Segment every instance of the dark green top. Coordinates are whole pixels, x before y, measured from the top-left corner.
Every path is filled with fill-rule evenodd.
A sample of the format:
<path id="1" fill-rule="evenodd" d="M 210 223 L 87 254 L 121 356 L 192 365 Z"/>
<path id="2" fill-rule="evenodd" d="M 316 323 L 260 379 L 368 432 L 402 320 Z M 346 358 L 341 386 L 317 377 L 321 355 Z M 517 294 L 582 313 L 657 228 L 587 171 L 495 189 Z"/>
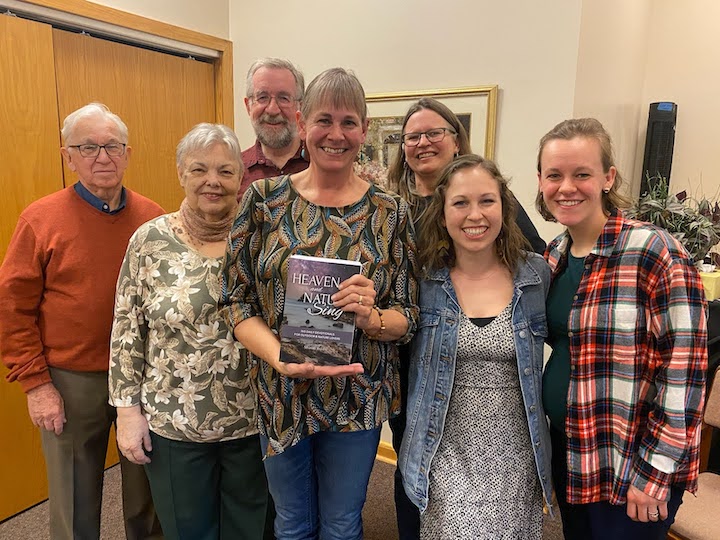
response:
<path id="1" fill-rule="evenodd" d="M 568 331 L 568 320 L 571 307 L 584 270 L 584 258 L 577 258 L 568 253 L 568 265 L 555 276 L 550 288 L 547 301 L 548 341 L 553 350 L 543 375 L 543 405 L 552 427 L 564 432 L 565 417 L 571 365 Z"/>

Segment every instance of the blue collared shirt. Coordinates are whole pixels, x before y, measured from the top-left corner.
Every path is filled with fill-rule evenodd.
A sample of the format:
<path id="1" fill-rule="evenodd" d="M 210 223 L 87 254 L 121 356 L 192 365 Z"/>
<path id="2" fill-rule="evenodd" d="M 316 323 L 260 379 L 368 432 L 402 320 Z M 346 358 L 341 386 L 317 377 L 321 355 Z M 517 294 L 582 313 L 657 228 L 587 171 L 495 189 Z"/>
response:
<path id="1" fill-rule="evenodd" d="M 120 201 L 117 209 L 111 211 L 109 205 L 104 201 L 100 199 L 93 194 L 79 181 L 74 186 L 75 190 L 81 198 L 90 204 L 95 208 L 105 213 L 112 215 L 117 214 L 126 207 L 126 191 L 124 187 L 122 187 Z"/>

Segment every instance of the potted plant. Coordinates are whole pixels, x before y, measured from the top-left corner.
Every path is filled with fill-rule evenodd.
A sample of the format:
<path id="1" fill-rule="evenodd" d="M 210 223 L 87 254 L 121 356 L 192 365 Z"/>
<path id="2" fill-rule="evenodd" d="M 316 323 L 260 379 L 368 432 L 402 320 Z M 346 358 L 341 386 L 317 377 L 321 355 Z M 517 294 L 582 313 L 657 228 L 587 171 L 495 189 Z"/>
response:
<path id="1" fill-rule="evenodd" d="M 631 218 L 648 222 L 665 229 L 680 241 L 691 256 L 696 265 L 702 264 L 710 249 L 720 241 L 720 207 L 717 201 L 713 201 L 704 197 L 697 199 L 690 197 L 683 191 L 675 195 L 670 194 L 667 178 L 657 177 L 649 180 L 650 191 L 639 199 L 632 208 L 626 211 L 626 215 Z"/>

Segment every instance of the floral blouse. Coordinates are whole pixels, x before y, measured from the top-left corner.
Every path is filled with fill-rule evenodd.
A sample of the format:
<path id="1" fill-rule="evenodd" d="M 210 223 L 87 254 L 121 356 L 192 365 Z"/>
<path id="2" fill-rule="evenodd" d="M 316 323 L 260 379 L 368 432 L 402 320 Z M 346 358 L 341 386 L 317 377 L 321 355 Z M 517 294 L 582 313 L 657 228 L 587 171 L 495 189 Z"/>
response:
<path id="1" fill-rule="evenodd" d="M 357 329 L 353 346 L 353 361 L 363 363 L 365 373 L 347 377 L 323 377 L 311 380 L 290 378 L 279 374 L 267 363 L 248 353 L 252 362 L 252 377 L 257 386 L 260 416 L 260 432 L 269 438 L 268 456 L 280 452 L 307 436 L 320 431 L 352 431 L 376 428 L 399 411 L 398 343 L 408 342 L 415 331 L 417 315 L 416 251 L 413 226 L 405 200 L 372 184 L 365 195 L 354 204 L 339 208 L 322 207 L 305 200 L 293 187 L 289 176 L 255 181 L 246 193 L 233 226 L 221 283 L 221 311 L 231 328 L 247 318 L 260 315 L 275 334 L 279 333 L 283 310 L 288 257 L 293 254 L 299 254 L 359 261 L 363 263 L 363 274 L 374 281 L 378 308 L 397 310 L 408 319 L 408 332 L 397 343 L 372 340 Z"/>
<path id="2" fill-rule="evenodd" d="M 141 404 L 152 432 L 166 438 L 194 442 L 211 442 L 237 439 L 257 433 L 256 399 L 250 383 L 245 355 L 217 310 L 220 287 L 218 282 L 222 259 L 206 257 L 188 247 L 173 231 L 166 215 L 143 224 L 131 237 L 117 283 L 114 324 L 112 330 L 109 375 L 110 403 L 118 408 Z"/>

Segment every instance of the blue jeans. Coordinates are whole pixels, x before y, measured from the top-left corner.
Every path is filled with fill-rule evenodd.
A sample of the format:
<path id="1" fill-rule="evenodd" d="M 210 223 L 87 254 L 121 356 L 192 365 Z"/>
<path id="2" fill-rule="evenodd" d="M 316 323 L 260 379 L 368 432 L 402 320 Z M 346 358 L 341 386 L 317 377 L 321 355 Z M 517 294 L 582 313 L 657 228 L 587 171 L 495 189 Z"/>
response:
<path id="1" fill-rule="evenodd" d="M 367 487 L 374 462 L 380 437 L 380 428 L 351 432 L 322 432 L 309 436 L 280 454 L 266 458 L 264 462 L 269 488 L 276 506 L 275 533 L 278 540 L 363 540 L 362 510 L 366 497 Z M 261 435 L 261 446 L 265 449 L 269 440 Z"/>

